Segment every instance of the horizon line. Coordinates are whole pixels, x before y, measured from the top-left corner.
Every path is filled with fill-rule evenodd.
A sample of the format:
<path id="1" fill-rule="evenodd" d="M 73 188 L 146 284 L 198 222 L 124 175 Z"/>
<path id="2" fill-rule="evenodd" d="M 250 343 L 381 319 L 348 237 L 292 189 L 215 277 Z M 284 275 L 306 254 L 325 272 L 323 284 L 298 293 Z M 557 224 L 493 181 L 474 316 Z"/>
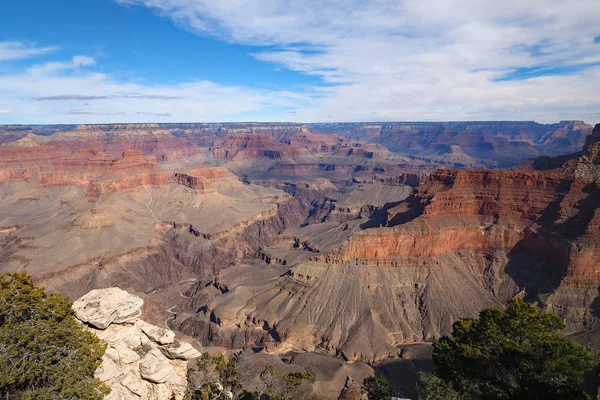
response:
<path id="1" fill-rule="evenodd" d="M 525 123 L 535 123 L 541 125 L 549 125 L 565 123 L 583 123 L 589 125 L 594 125 L 583 120 L 575 119 L 567 119 L 556 122 L 543 123 L 532 120 L 451 120 L 439 121 L 417 120 L 401 120 L 379 121 L 340 121 L 318 122 L 269 121 L 238 121 L 220 122 L 216 121 L 208 122 L 120 122 L 94 123 L 22 123 L 0 124 L 0 127 L 21 127 L 44 126 L 66 126 L 75 125 L 80 126 L 84 125 L 91 126 L 116 125 L 175 125 L 179 124 L 212 125 L 239 124 L 265 124 L 274 125 L 278 124 L 295 125 L 312 125 L 335 124 L 382 124 L 405 123 L 422 123 L 437 124 L 460 123 L 492 123 L 496 122 Z"/>

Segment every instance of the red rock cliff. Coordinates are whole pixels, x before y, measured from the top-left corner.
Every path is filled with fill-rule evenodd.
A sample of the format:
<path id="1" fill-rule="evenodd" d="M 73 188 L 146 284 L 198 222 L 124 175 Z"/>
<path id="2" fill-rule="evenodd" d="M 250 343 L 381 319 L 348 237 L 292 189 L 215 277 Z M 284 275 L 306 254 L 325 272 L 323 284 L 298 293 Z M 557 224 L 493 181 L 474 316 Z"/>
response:
<path id="1" fill-rule="evenodd" d="M 594 173 L 598 167 L 594 158 L 588 155 L 598 146 L 592 134 L 588 140 L 585 156 L 561 169 L 548 171 L 520 170 L 496 171 L 438 170 L 404 203 L 388 211 L 388 228 L 369 229 L 353 234 L 345 245 L 329 254 L 313 258 L 331 263 L 357 263 L 376 266 L 389 265 L 403 266 L 412 258 L 427 258 L 464 250 L 481 253 L 502 252 L 508 255 L 518 253 L 528 254 L 555 266 L 558 275 L 562 276 L 561 285 L 592 288 L 600 285 L 600 181 Z M 581 178 L 580 169 L 586 171 L 586 179 Z M 593 133 L 600 133 L 600 124 Z"/>

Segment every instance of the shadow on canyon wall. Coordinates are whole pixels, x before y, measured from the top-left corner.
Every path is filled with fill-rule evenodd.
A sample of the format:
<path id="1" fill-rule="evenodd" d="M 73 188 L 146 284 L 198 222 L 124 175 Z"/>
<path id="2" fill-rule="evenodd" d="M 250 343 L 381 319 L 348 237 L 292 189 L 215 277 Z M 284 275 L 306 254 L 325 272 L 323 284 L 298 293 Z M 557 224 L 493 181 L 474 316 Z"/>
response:
<path id="1" fill-rule="evenodd" d="M 435 367 L 432 358 L 433 347 L 429 344 L 415 344 L 402 347 L 400 356 L 396 358 L 391 358 L 377 363 L 374 367 L 375 375 L 385 377 L 390 383 L 392 389 L 397 396 L 410 398 L 414 398 L 418 397 L 417 384 L 420 372 L 435 372 Z"/>
<path id="2" fill-rule="evenodd" d="M 573 187 L 572 180 L 562 180 L 558 189 L 559 193 L 554 201 L 550 203 L 542 213 L 538 222 L 541 228 L 536 231 L 526 231 L 525 236 L 508 254 L 508 262 L 504 271 L 515 281 L 518 286 L 526 290 L 526 300 L 533 301 L 539 300 L 539 294 L 554 292 L 559 286 L 566 275 L 572 251 L 577 251 L 574 243 L 590 232 L 590 224 L 597 210 L 600 206 L 600 188 L 594 183 L 586 185 L 582 190 L 587 196 L 578 201 L 574 207 L 579 211 L 558 224 L 554 223 L 561 217 L 563 202 Z M 589 308 L 596 317 L 600 317 L 600 298 L 596 298 Z"/>
<path id="3" fill-rule="evenodd" d="M 572 240 L 576 239 L 585 233 L 588 229 L 589 225 L 593 218 L 597 209 L 600 208 L 600 189 L 594 182 L 585 186 L 582 190 L 582 192 L 587 194 L 587 196 L 578 202 L 575 207 L 579 210 L 577 214 L 567 220 L 558 226 L 558 231 L 563 233 L 568 238 Z"/>

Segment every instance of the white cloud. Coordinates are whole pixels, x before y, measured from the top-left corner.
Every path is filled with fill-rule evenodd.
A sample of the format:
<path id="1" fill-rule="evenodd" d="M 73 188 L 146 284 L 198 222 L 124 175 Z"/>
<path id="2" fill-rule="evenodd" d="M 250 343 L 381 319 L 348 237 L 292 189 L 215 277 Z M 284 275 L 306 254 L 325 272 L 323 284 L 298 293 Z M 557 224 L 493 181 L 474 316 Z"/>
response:
<path id="1" fill-rule="evenodd" d="M 70 61 L 45 63 L 30 67 L 19 73 L 0 76 L 0 110 L 5 108 L 13 110 L 10 114 L 0 115 L 0 123 L 73 123 L 116 122 L 175 121 L 179 122 L 235 120 L 247 115 L 247 119 L 266 120 L 273 116 L 273 110 L 285 109 L 303 104 L 310 101 L 310 97 L 292 92 L 255 90 L 243 87 L 225 86 L 206 81 L 193 81 L 170 85 L 146 85 L 134 82 L 118 81 L 109 75 L 95 72 L 89 68 L 95 65 L 94 59 L 83 56 L 75 56 Z"/>
<path id="2" fill-rule="evenodd" d="M 600 55 L 600 44 L 594 43 L 600 11 L 596 0 L 371 0 L 305 0 L 298 2 L 277 0 L 115 0 L 122 4 L 147 6 L 181 26 L 202 35 L 210 35 L 227 42 L 255 46 L 254 56 L 265 62 L 321 78 L 327 84 L 303 88 L 299 91 L 261 90 L 240 86 L 226 86 L 207 81 L 184 81 L 169 85 L 145 84 L 97 72 L 94 58 L 78 55 L 67 61 L 40 64 L 0 77 L 0 108 L 14 111 L 0 116 L 0 121 L 52 123 L 95 122 L 260 120 L 329 121 L 392 120 L 456 120 L 523 119 L 549 122 L 564 119 L 582 119 L 594 123 L 600 109 Z M 22 49 L 21 58 L 51 51 L 57 47 L 38 47 L 17 42 L 0 42 L 0 57 L 17 57 L 14 49 Z M 537 68 L 571 73 L 540 76 L 524 80 L 497 80 L 516 71 L 530 72 Z"/>
<path id="3" fill-rule="evenodd" d="M 7 109 L 0 109 L 0 114 L 7 114 L 11 113 L 11 111 Z"/>
<path id="4" fill-rule="evenodd" d="M 55 51 L 59 48 L 57 46 L 37 47 L 35 44 L 17 41 L 0 41 L 0 61 L 8 61 L 24 59 L 34 57 Z"/>
<path id="5" fill-rule="evenodd" d="M 594 43 L 600 12 L 597 0 L 348 0 L 306 0 L 299 2 L 274 0 L 116 0 L 123 4 L 147 6 L 190 30 L 218 37 L 229 42 L 258 46 L 270 46 L 268 50 L 257 49 L 255 56 L 264 61 L 279 64 L 289 69 L 321 77 L 324 81 L 334 85 L 315 89 L 321 94 L 312 108 L 298 111 L 293 118 L 308 120 L 414 119 L 437 120 L 470 119 L 531 119 L 550 121 L 592 114 L 600 109 L 600 68 L 591 64 L 573 74 L 544 76 L 526 80 L 495 81 L 512 71 L 543 66 L 567 70 L 583 64 L 597 63 L 600 55 L 600 44 Z"/>
<path id="6" fill-rule="evenodd" d="M 30 68 L 29 68 L 28 72 L 33 75 L 43 76 L 55 74 L 62 71 L 77 70 L 83 67 L 87 67 L 95 65 L 96 63 L 95 59 L 91 57 L 78 55 L 80 56 L 74 56 L 71 61 L 67 62 L 49 62 L 42 64 L 36 65 Z"/>

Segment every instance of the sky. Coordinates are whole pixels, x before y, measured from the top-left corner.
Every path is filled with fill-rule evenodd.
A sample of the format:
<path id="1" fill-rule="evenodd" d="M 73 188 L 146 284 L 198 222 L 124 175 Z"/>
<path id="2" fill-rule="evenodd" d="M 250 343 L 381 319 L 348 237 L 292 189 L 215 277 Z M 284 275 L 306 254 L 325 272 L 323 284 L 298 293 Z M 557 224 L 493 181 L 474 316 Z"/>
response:
<path id="1" fill-rule="evenodd" d="M 4 0 L 0 5 L 0 124 L 165 122 L 289 121 L 296 122 L 385 121 L 531 120 L 548 123 L 563 120 L 583 120 L 592 124 L 600 120 L 600 0 L 147 0 Z"/>

